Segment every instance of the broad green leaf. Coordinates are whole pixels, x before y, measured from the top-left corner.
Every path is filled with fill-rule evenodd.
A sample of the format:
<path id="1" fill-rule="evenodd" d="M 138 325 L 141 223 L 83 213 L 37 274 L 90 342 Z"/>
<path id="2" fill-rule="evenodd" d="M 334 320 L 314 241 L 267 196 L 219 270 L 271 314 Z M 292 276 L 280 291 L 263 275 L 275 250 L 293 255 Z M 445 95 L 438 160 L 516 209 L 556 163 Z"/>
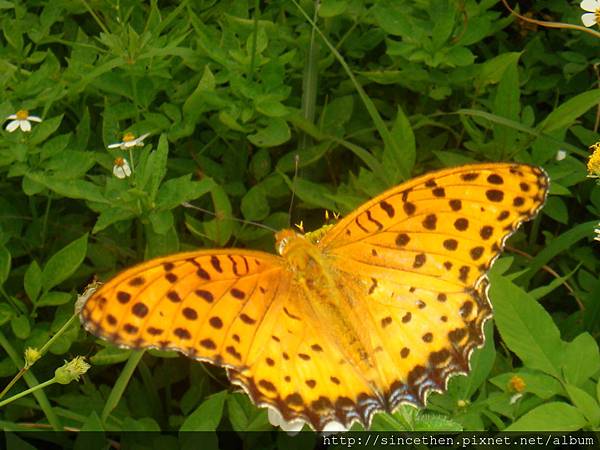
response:
<path id="1" fill-rule="evenodd" d="M 215 431 L 221 420 L 223 412 L 224 404 L 227 395 L 227 391 L 222 391 L 208 397 L 194 412 L 189 415 L 181 426 L 179 432 L 189 431 Z"/>
<path id="2" fill-rule="evenodd" d="M 72 299 L 72 294 L 64 292 L 52 291 L 44 294 L 41 297 L 36 303 L 36 307 L 52 306 L 56 306 L 64 304 L 68 302 Z"/>
<path id="3" fill-rule="evenodd" d="M 600 89 L 592 89 L 584 92 L 568 100 L 558 107 L 554 109 L 538 127 L 539 131 L 547 133 L 569 127 L 578 118 L 593 107 L 597 106 L 600 101 Z"/>
<path id="4" fill-rule="evenodd" d="M 71 276 L 77 269 L 83 261 L 86 255 L 88 234 L 86 234 L 72 242 L 56 253 L 46 263 L 42 272 L 42 284 L 45 291 L 48 291 Z"/>
<path id="5" fill-rule="evenodd" d="M 412 172 L 416 159 L 416 142 L 413 130 L 409 121 L 401 107 L 397 104 L 397 114 L 391 130 L 392 138 L 398 143 L 402 153 L 395 157 L 404 160 L 404 166 L 411 172 Z"/>
<path id="6" fill-rule="evenodd" d="M 586 332 L 579 335 L 572 341 L 565 345 L 562 363 L 562 369 L 566 380 L 570 383 L 576 386 L 580 386 L 589 378 L 600 370 L 600 355 L 598 345 L 595 339 L 588 333 Z"/>
<path id="7" fill-rule="evenodd" d="M 571 400 L 581 413 L 583 413 L 592 426 L 592 429 L 597 429 L 600 424 L 600 406 L 597 400 L 585 391 L 584 390 L 570 384 L 565 385 L 568 394 Z"/>
<path id="8" fill-rule="evenodd" d="M 527 293 L 504 277 L 490 274 L 490 296 L 494 309 L 495 322 L 502 338 L 510 350 L 514 352 L 524 363 L 528 367 L 540 370 L 556 377 L 560 376 L 559 370 L 562 353 L 563 343 L 560 338 L 560 333 L 549 314 Z"/>
<path id="9" fill-rule="evenodd" d="M 35 303 L 41 291 L 42 287 L 42 272 L 40 267 L 35 260 L 30 263 L 27 269 L 24 276 L 24 288 L 31 302 Z"/>
<path id="10" fill-rule="evenodd" d="M 159 211 L 155 210 L 148 214 L 148 219 L 150 222 L 155 233 L 159 235 L 163 235 L 169 231 L 173 227 L 174 223 L 174 219 L 173 214 L 170 210 L 165 210 Z"/>
<path id="11" fill-rule="evenodd" d="M 291 136 L 291 132 L 287 123 L 285 120 L 278 118 L 271 118 L 268 123 L 267 126 L 259 130 L 254 134 L 248 136 L 248 140 L 258 147 L 271 147 L 283 144 L 289 140 Z"/>
<path id="12" fill-rule="evenodd" d="M 268 216 L 270 212 L 269 204 L 266 197 L 264 189 L 259 185 L 255 185 L 242 197 L 240 208 L 245 219 L 253 221 L 258 221 L 262 220 Z"/>
<path id="13" fill-rule="evenodd" d="M 111 203 L 104 196 L 100 188 L 96 185 L 87 181 L 81 180 L 64 180 L 57 176 L 49 176 L 39 173 L 31 172 L 26 174 L 26 178 L 41 185 L 65 197 L 72 199 L 81 199 L 106 204 Z"/>
<path id="14" fill-rule="evenodd" d="M 328 18 L 336 16 L 344 13 L 348 6 L 348 0 L 322 0 L 319 7 L 318 12 L 319 16 L 324 18 Z"/>
<path id="15" fill-rule="evenodd" d="M 209 192 L 215 186 L 215 182 L 210 178 L 205 178 L 200 181 L 191 181 L 191 173 L 181 177 L 165 181 L 160 187 L 156 200 L 156 208 L 163 210 L 170 210 L 179 206 L 183 203 L 196 199 Z"/>
<path id="16" fill-rule="evenodd" d="M 92 234 L 95 234 L 103 230 L 113 224 L 122 221 L 128 220 L 134 218 L 136 215 L 135 211 L 124 209 L 119 206 L 103 209 L 97 219 L 92 231 Z"/>
<path id="17" fill-rule="evenodd" d="M 573 431 L 581 429 L 587 422 L 583 414 L 574 407 L 564 402 L 550 402 L 537 407 L 525 414 L 510 425 L 503 431 L 533 431 L 537 432 L 550 431 Z"/>
<path id="18" fill-rule="evenodd" d="M 20 314 L 12 317 L 10 321 L 12 330 L 15 336 L 19 339 L 23 340 L 29 337 L 31 330 L 31 325 L 28 317 L 24 314 Z"/>
<path id="19" fill-rule="evenodd" d="M 123 349 L 112 346 L 101 349 L 97 353 L 90 357 L 90 362 L 96 366 L 117 364 L 126 361 L 130 357 L 132 350 L 128 349 Z"/>
<path id="20" fill-rule="evenodd" d="M 0 285 L 4 283 L 7 279 L 10 272 L 11 266 L 11 255 L 4 245 L 0 244 Z"/>
<path id="21" fill-rule="evenodd" d="M 516 65 L 522 53 L 520 52 L 509 52 L 507 53 L 503 53 L 494 57 L 479 65 L 479 74 L 476 79 L 476 84 L 482 87 L 488 84 L 495 84 L 499 82 L 507 68 Z"/>

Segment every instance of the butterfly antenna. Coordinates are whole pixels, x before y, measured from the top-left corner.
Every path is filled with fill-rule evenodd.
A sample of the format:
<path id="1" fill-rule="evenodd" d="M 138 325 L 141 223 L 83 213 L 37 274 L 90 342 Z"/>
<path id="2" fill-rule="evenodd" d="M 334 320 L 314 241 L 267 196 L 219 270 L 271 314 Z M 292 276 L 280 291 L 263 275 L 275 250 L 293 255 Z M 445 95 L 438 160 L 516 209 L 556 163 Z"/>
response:
<path id="1" fill-rule="evenodd" d="M 294 154 L 294 174 L 292 182 L 292 194 L 290 202 L 290 204 L 288 212 L 288 223 L 291 225 L 292 210 L 293 208 L 297 183 L 297 179 L 299 167 L 299 160 L 300 158 L 298 154 Z"/>
<path id="2" fill-rule="evenodd" d="M 249 224 L 269 231 L 275 233 L 279 231 L 267 225 L 261 223 L 248 220 L 241 219 L 234 217 L 223 217 L 227 219 L 245 224 Z M 188 202 L 182 202 L 181 205 L 186 208 L 193 209 L 205 213 L 214 217 L 217 217 L 217 213 L 194 205 Z"/>

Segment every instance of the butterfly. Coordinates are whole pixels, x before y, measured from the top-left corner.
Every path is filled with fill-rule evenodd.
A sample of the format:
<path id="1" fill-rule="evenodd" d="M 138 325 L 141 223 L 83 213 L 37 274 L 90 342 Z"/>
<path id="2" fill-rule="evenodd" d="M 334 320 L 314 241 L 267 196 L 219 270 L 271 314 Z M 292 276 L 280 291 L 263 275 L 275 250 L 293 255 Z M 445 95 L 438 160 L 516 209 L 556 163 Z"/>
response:
<path id="1" fill-rule="evenodd" d="M 376 411 L 395 411 L 401 403 L 423 407 L 430 391 L 444 392 L 450 375 L 469 373 L 471 352 L 484 344 L 483 325 L 493 312 L 487 296 L 487 273 L 508 238 L 522 222 L 533 218 L 544 204 L 550 184 L 547 174 L 539 167 L 513 163 L 491 163 L 460 166 L 426 174 L 395 187 L 370 200 L 336 223 L 307 234 L 285 229 L 275 234 L 277 254 L 234 248 L 201 250 L 155 258 L 121 272 L 92 295 L 81 310 L 81 320 L 88 331 L 121 347 L 175 350 L 194 359 L 225 367 L 230 381 L 244 390 L 256 405 L 269 407 L 287 421 L 302 420 L 318 431 L 333 423 L 349 428 L 355 421 L 368 428 Z"/>

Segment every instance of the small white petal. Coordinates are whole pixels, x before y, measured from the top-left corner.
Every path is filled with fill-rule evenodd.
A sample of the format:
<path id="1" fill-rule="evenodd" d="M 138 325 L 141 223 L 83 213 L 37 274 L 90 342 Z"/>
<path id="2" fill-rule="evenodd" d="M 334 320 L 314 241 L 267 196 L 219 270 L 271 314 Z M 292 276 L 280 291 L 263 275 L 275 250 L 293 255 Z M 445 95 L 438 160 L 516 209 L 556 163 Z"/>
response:
<path id="1" fill-rule="evenodd" d="M 586 13 L 581 16 L 581 19 L 585 27 L 590 27 L 596 24 L 596 17 L 594 13 Z"/>
<path id="2" fill-rule="evenodd" d="M 584 10 L 589 12 L 593 12 L 598 8 L 600 7 L 600 2 L 597 0 L 582 0 L 580 4 L 580 8 Z"/>
<path id="3" fill-rule="evenodd" d="M 121 148 L 124 149 L 136 146 L 137 145 L 136 140 L 131 140 L 133 141 L 123 142 L 121 144 Z"/>
<path id="4" fill-rule="evenodd" d="M 121 148 L 123 144 L 122 142 L 118 142 L 120 143 L 116 143 L 108 145 L 109 150 L 110 149 L 117 148 Z"/>
<path id="5" fill-rule="evenodd" d="M 125 176 L 121 167 L 115 165 L 113 168 L 113 175 L 118 178 L 120 179 L 125 178 Z"/>
<path id="6" fill-rule="evenodd" d="M 323 429 L 324 434 L 325 433 L 332 433 L 347 432 L 348 430 L 344 425 L 336 421 L 331 421 L 333 422 L 328 422 Z"/>
<path id="7" fill-rule="evenodd" d="M 564 160 L 567 154 L 568 153 L 564 150 L 558 150 L 556 155 L 556 159 L 557 161 L 561 161 Z"/>
<path id="8" fill-rule="evenodd" d="M 20 123 L 20 127 L 22 131 L 27 132 L 31 131 L 31 123 L 27 120 L 21 120 Z"/>
<path id="9" fill-rule="evenodd" d="M 17 115 L 15 114 L 14 114 L 7 116 L 6 119 L 17 119 Z"/>
<path id="10" fill-rule="evenodd" d="M 17 120 L 13 120 L 6 126 L 6 130 L 10 132 L 14 132 L 18 127 L 19 129 L 19 122 L 21 122 Z"/>
<path id="11" fill-rule="evenodd" d="M 29 115 L 27 120 L 33 121 L 36 122 L 42 122 L 42 119 L 40 117 L 36 116 Z"/>

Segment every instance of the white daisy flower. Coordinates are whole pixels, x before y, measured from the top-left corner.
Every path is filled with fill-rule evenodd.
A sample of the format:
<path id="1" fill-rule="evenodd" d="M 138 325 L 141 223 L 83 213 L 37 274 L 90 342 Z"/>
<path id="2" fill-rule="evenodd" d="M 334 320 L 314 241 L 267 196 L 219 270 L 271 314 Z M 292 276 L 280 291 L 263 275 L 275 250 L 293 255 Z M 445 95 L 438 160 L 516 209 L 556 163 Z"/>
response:
<path id="1" fill-rule="evenodd" d="M 40 122 L 42 121 L 41 117 L 29 115 L 29 111 L 22 109 L 11 115 L 4 120 L 12 120 L 6 125 L 5 129 L 10 132 L 14 132 L 19 127 L 23 132 L 27 132 L 31 131 L 31 125 L 30 121 L 36 122 Z"/>
<path id="2" fill-rule="evenodd" d="M 130 176 L 132 172 L 127 160 L 121 157 L 117 157 L 114 162 L 113 171 L 114 176 L 120 179 L 123 179 Z"/>
<path id="3" fill-rule="evenodd" d="M 108 148 L 111 149 L 117 148 L 126 149 L 137 146 L 143 146 L 144 144 L 143 140 L 151 134 L 149 133 L 144 134 L 136 138 L 133 133 L 126 133 L 123 137 L 122 142 L 115 143 L 108 145 Z"/>
<path id="4" fill-rule="evenodd" d="M 583 0 L 580 4 L 581 9 L 588 12 L 581 16 L 581 20 L 586 27 L 590 27 L 600 22 L 600 0 Z"/>
<path id="5" fill-rule="evenodd" d="M 594 230 L 595 235 L 594 240 L 599 241 L 600 241 L 600 224 L 598 224 L 598 225 Z"/>

